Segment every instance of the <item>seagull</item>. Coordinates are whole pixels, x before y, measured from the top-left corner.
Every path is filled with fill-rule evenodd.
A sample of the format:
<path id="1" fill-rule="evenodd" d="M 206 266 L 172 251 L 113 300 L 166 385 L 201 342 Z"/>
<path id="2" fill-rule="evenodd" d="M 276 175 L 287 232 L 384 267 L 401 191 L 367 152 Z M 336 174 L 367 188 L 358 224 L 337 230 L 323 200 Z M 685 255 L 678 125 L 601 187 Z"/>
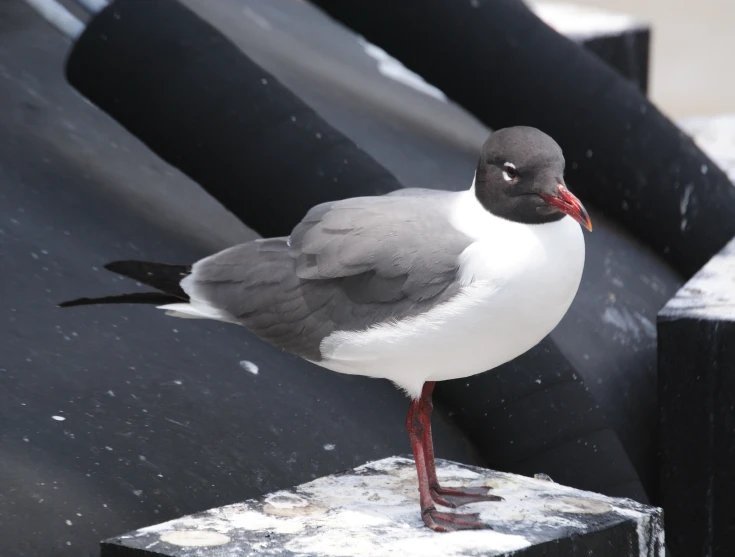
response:
<path id="1" fill-rule="evenodd" d="M 417 470 L 421 517 L 428 528 L 440 532 L 488 528 L 475 513 L 463 514 L 436 509 L 486 501 L 503 501 L 487 488 L 442 487 L 437 479 L 431 431 L 432 393 L 436 382 L 466 377 L 488 371 L 528 351 L 550 333 L 566 313 L 579 287 L 585 259 L 584 237 L 579 224 L 592 231 L 591 219 L 579 200 L 567 188 L 563 177 L 565 164 L 561 148 L 550 136 L 535 128 L 520 126 L 497 130 L 484 142 L 470 189 L 458 192 L 409 188 L 379 196 L 360 197 L 322 203 L 310 209 L 288 237 L 259 239 L 231 247 L 187 266 L 137 261 L 117 261 L 105 265 L 108 270 L 153 287 L 155 291 L 62 302 L 61 307 L 107 303 L 152 303 L 172 316 L 216 320 L 241 325 L 271 344 L 329 370 L 390 380 L 411 398 L 406 424 Z"/>

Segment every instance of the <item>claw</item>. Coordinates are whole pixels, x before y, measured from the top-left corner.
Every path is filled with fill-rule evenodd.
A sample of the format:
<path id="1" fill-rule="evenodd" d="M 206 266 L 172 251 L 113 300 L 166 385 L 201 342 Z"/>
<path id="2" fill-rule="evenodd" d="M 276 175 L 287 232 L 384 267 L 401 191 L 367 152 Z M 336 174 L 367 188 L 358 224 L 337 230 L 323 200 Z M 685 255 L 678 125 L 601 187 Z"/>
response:
<path id="1" fill-rule="evenodd" d="M 480 521 L 478 513 L 464 514 L 447 513 L 438 511 L 434 508 L 429 508 L 422 514 L 425 525 L 434 531 L 441 532 L 451 532 L 465 530 L 492 529 L 492 527 Z"/>
<path id="2" fill-rule="evenodd" d="M 488 494 L 489 488 L 481 487 L 447 488 L 439 486 L 432 486 L 430 489 L 432 499 L 436 503 L 450 508 L 454 508 L 471 503 L 482 502 L 492 502 L 503 501 L 502 497 Z"/>

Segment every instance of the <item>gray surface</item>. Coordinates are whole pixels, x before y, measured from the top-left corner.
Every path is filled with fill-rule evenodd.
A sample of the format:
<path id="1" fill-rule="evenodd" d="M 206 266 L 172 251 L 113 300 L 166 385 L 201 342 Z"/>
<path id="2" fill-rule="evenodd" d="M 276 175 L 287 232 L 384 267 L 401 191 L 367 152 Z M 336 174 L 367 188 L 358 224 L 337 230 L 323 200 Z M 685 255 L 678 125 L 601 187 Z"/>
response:
<path id="1" fill-rule="evenodd" d="M 295 92 L 332 125 L 343 132 L 382 164 L 406 186 L 466 190 L 471 182 L 477 155 L 489 132 L 487 128 L 461 108 L 390 77 L 380 68 L 386 66 L 366 53 L 370 48 L 365 41 L 308 3 L 288 0 L 219 0 L 183 0 L 185 4 L 214 25 L 253 59 Z M 391 67 L 403 77 L 409 72 L 396 61 Z M 447 158 L 447 150 L 455 155 Z"/>

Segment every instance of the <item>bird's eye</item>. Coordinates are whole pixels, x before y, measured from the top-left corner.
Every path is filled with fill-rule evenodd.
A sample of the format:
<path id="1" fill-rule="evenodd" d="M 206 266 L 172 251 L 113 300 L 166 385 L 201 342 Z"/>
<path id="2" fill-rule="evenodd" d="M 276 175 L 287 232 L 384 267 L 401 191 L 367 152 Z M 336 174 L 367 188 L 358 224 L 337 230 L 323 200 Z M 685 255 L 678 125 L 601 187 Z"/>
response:
<path id="1" fill-rule="evenodd" d="M 514 164 L 510 163 L 511 162 L 506 162 L 503 167 L 503 177 L 505 181 L 510 182 L 516 179 L 518 175 L 518 172 Z"/>

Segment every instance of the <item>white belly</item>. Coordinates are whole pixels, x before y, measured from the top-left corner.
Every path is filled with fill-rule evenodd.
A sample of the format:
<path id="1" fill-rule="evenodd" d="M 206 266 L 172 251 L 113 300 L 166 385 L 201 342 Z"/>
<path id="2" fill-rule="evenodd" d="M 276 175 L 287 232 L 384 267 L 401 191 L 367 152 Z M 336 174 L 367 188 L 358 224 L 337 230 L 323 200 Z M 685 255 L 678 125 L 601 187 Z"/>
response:
<path id="1" fill-rule="evenodd" d="M 459 295 L 420 316 L 355 332 L 337 332 L 324 339 L 321 346 L 323 359 L 317 364 L 334 371 L 389 379 L 413 397 L 418 397 L 424 382 L 459 378 L 477 374 L 501 365 L 532 348 L 556 326 L 568 309 L 575 295 L 581 278 L 584 261 L 584 238 L 579 226 L 569 216 L 555 223 L 530 226 L 504 221 L 493 224 L 494 233 L 485 235 L 467 248 L 460 258 L 459 279 L 464 286 Z"/>

